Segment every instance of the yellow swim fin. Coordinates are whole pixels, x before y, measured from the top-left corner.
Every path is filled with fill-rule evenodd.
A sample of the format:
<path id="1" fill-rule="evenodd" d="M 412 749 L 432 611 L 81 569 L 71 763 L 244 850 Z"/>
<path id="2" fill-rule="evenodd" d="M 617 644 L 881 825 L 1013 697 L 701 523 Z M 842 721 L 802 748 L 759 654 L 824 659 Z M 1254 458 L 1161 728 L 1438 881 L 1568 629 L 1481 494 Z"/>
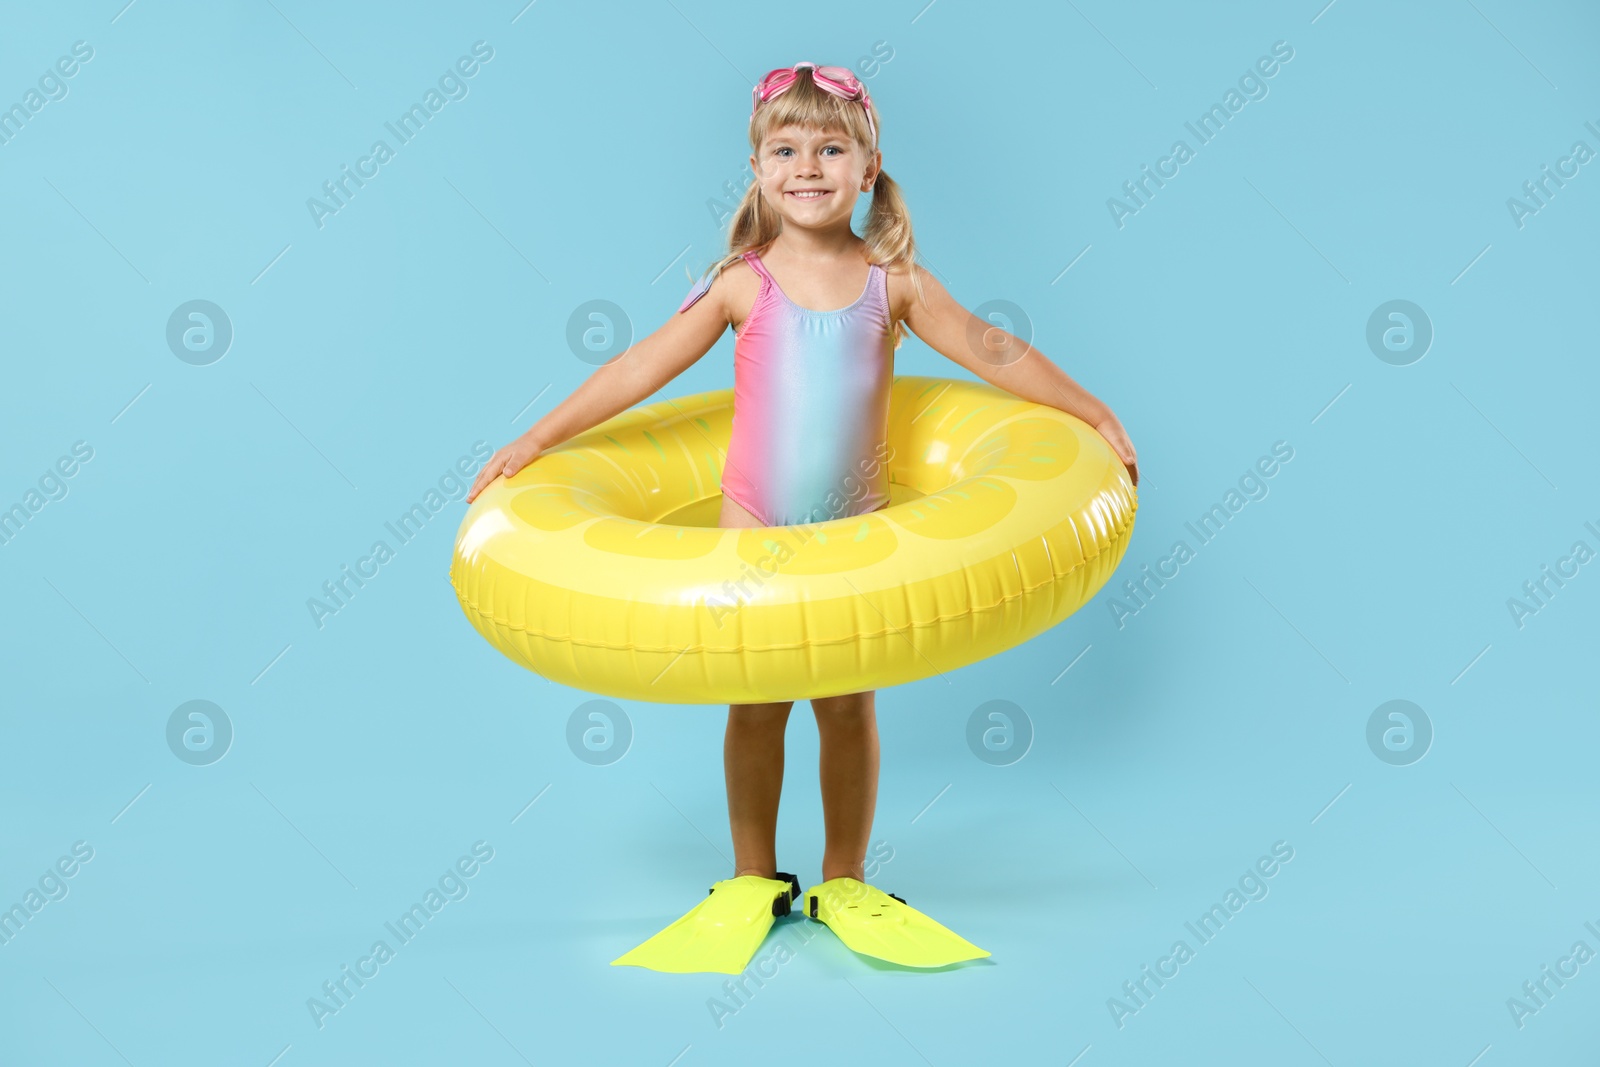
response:
<path id="1" fill-rule="evenodd" d="M 660 932 L 611 963 L 673 973 L 713 972 L 739 975 L 757 951 L 776 918 L 790 913 L 792 903 L 799 893 L 799 880 L 793 875 L 780 872 L 774 880 L 750 874 L 715 882 L 708 897 Z"/>
<path id="2" fill-rule="evenodd" d="M 903 899 L 851 878 L 841 877 L 823 882 L 805 893 L 802 903 L 807 916 L 826 925 L 853 951 L 903 966 L 929 968 L 990 956 L 989 952 L 974 945 L 931 918 L 906 904 Z"/>

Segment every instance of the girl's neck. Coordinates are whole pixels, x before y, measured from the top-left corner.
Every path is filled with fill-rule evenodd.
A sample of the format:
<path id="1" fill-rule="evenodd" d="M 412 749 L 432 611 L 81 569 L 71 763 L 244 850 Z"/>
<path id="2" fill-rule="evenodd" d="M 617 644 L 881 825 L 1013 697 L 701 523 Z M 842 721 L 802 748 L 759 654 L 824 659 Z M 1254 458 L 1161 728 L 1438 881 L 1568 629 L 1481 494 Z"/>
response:
<path id="1" fill-rule="evenodd" d="M 764 258 L 776 251 L 781 258 L 792 258 L 800 260 L 821 260 L 841 258 L 857 253 L 866 243 L 850 229 L 846 228 L 839 232 L 821 233 L 809 231 L 781 231 L 763 254 Z"/>

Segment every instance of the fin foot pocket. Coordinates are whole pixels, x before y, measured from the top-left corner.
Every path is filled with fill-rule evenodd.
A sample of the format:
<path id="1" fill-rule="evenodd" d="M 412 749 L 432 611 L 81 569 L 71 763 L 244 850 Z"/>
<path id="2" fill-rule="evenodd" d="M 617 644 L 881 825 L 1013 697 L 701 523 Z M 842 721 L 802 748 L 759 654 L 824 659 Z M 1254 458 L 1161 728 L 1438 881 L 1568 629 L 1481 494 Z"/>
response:
<path id="1" fill-rule="evenodd" d="M 751 874 L 714 882 L 707 897 L 660 932 L 613 961 L 612 965 L 636 966 L 669 973 L 741 973 L 759 949 L 776 918 L 788 914 L 798 882 L 791 874 L 769 879 Z"/>
<path id="2" fill-rule="evenodd" d="M 805 894 L 805 910 L 811 919 L 824 923 L 853 951 L 903 966 L 932 968 L 991 955 L 906 903 L 903 899 L 851 878 L 835 878 L 819 884 Z"/>

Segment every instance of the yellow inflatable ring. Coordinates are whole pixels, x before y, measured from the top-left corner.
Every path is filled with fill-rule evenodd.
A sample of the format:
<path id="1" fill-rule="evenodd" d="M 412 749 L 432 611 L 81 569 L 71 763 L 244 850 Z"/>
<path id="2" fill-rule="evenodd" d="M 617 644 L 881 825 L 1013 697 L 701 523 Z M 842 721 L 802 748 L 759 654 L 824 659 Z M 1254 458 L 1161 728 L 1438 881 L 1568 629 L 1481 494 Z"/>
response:
<path id="1" fill-rule="evenodd" d="M 490 644 L 519 664 L 576 690 L 663 703 L 752 703 L 846 694 L 944 674 L 1007 649 L 1051 628 L 1086 602 L 1112 575 L 1130 539 L 1137 502 L 1126 468 L 1099 433 L 1076 417 L 984 384 L 904 375 L 891 388 L 888 452 L 891 504 L 875 512 L 801 526 L 717 529 L 723 461 L 731 430 L 731 388 L 638 406 L 542 454 L 515 476 L 485 486 L 462 520 L 449 574 L 467 619 Z"/>

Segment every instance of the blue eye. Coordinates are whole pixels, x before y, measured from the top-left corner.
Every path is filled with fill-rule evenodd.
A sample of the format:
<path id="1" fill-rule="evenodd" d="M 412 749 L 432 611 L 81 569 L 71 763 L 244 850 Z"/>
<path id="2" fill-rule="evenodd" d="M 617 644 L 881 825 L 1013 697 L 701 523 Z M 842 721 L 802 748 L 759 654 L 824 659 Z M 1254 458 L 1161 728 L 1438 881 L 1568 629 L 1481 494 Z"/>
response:
<path id="1" fill-rule="evenodd" d="M 844 150 L 842 147 L 835 145 L 828 145 L 823 148 L 822 152 L 832 152 L 836 154 L 843 154 Z M 787 146 L 780 146 L 773 149 L 773 155 L 781 155 L 785 153 L 791 153 L 795 150 Z"/>

